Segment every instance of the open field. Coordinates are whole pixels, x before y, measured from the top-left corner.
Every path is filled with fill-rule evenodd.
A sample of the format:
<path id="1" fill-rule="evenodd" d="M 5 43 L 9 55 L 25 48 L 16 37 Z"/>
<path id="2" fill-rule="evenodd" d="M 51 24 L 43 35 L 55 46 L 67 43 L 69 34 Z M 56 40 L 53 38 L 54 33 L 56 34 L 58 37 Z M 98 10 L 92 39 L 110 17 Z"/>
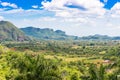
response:
<path id="1" fill-rule="evenodd" d="M 91 59 L 95 57 L 83 57 L 71 56 L 73 57 L 69 56 L 59 56 L 49 55 L 45 55 L 45 58 L 48 59 L 55 59 L 56 58 L 66 62 L 70 62 L 83 61 L 87 63 L 97 63 L 95 64 L 99 63 L 103 63 L 105 61 L 102 59 Z"/>

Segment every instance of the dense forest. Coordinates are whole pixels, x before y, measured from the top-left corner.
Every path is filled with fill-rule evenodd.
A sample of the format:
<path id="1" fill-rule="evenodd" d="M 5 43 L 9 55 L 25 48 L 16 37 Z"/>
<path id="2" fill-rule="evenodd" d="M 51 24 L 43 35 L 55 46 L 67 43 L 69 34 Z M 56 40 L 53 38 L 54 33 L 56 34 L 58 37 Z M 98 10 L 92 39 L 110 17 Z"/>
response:
<path id="1" fill-rule="evenodd" d="M 55 41 L 51 40 L 53 41 L 41 41 L 21 42 L 7 42 L 1 43 L 0 48 L 0 80 L 120 80 L 120 42 L 118 41 L 70 41 Z"/>

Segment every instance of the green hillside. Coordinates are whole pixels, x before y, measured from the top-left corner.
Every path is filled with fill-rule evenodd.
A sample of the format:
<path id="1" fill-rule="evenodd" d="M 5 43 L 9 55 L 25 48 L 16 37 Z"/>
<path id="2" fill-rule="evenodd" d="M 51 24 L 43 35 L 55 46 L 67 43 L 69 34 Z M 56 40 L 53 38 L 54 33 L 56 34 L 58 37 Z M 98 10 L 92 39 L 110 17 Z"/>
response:
<path id="1" fill-rule="evenodd" d="M 23 41 L 28 40 L 28 37 L 24 36 L 26 35 L 14 25 L 11 23 L 7 21 L 0 21 L 0 41 L 5 41 L 3 40 L 8 41 Z"/>

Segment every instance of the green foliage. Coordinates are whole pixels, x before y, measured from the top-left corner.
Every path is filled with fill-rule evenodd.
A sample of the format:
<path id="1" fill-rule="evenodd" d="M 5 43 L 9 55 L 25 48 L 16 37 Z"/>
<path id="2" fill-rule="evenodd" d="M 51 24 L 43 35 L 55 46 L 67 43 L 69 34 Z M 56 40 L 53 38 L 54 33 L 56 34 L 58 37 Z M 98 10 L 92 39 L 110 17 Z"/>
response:
<path id="1" fill-rule="evenodd" d="M 9 63 L 13 64 L 12 65 L 12 69 L 16 69 L 20 72 L 19 73 L 17 76 L 16 78 L 15 76 L 15 80 L 22 80 L 20 79 L 27 80 L 35 80 L 33 79 L 38 80 L 51 80 L 49 79 L 55 80 L 59 80 L 61 79 L 59 75 L 59 70 L 57 65 L 58 64 L 53 61 L 51 60 L 46 60 L 42 57 L 40 55 L 34 56 L 28 54 L 24 54 L 22 55 L 20 56 L 22 57 L 14 55 L 10 56 L 12 57 L 12 59 Z M 13 59 L 14 56 L 14 61 Z M 11 79 L 10 77 L 9 79 Z"/>
<path id="2" fill-rule="evenodd" d="M 5 54 L 1 54 L 0 57 L 0 62 L 3 62 L 1 63 L 0 64 L 0 73 L 1 75 L 0 79 L 5 80 L 61 80 L 61 77 L 59 71 L 58 63 L 57 61 L 44 59 L 45 58 L 41 55 L 39 55 L 33 56 L 32 54 L 24 53 L 10 51 Z"/>
<path id="3" fill-rule="evenodd" d="M 79 77 L 80 76 L 76 73 L 75 73 L 71 76 L 71 80 L 80 80 Z"/>
<path id="4" fill-rule="evenodd" d="M 61 42 L 53 41 L 44 42 L 46 41 L 41 41 L 39 42 L 28 42 L 16 43 L 14 42 L 3 44 L 9 47 L 10 49 L 0 45 L 0 80 L 117 80 L 118 77 L 119 79 L 120 71 L 120 59 L 119 52 L 120 48 L 118 43 L 113 43 L 109 44 L 109 42 L 105 44 L 103 43 L 105 42 L 96 43 L 95 41 L 94 45 L 91 45 L 91 42 L 85 42 L 87 43 L 81 42 L 71 42 L 59 41 Z M 104 54 L 99 54 L 102 52 L 104 52 Z"/>
<path id="5" fill-rule="evenodd" d="M 90 78 L 90 80 L 106 80 L 104 76 L 105 76 L 105 69 L 102 64 L 101 66 L 100 64 L 100 67 L 98 69 L 96 65 L 92 64 L 91 64 L 89 68 Z"/>

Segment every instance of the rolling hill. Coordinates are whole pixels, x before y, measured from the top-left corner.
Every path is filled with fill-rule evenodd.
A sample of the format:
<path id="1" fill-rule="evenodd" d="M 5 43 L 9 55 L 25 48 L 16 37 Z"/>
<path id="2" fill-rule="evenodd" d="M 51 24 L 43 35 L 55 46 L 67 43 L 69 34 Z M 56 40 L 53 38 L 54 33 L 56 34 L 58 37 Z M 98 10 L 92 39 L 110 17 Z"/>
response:
<path id="1" fill-rule="evenodd" d="M 26 36 L 25 35 L 23 32 L 10 22 L 6 21 L 0 21 L 0 41 L 25 41 L 30 39 Z"/>

